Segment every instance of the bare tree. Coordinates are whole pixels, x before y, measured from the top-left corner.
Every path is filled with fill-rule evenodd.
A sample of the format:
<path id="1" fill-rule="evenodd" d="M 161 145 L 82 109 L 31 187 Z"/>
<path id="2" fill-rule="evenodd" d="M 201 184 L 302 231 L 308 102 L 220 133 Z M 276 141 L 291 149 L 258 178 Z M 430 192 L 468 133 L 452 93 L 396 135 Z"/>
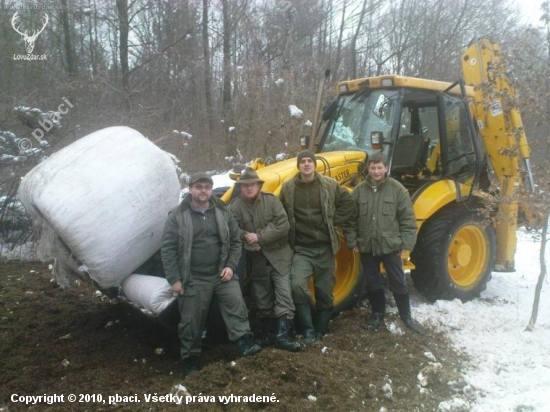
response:
<path id="1" fill-rule="evenodd" d="M 71 33 L 69 19 L 69 13 L 68 4 L 67 0 L 61 0 L 61 5 L 60 16 L 62 24 L 64 36 L 64 43 L 67 62 L 67 69 L 69 76 L 74 77 L 77 75 L 77 67 L 76 58 L 73 47 L 71 41 Z"/>
<path id="2" fill-rule="evenodd" d="M 129 84 L 129 71 L 128 48 L 129 27 L 128 6 L 128 0 L 117 0 L 116 3 L 118 12 L 119 32 L 119 47 L 120 65 L 122 73 L 122 84 L 124 96 L 124 99 L 127 109 L 130 109 Z"/>
<path id="3" fill-rule="evenodd" d="M 204 75 L 204 87 L 205 103 L 208 121 L 206 133 L 209 133 L 211 127 L 211 123 L 213 119 L 212 83 L 211 80 L 211 63 L 209 33 L 208 34 L 209 27 L 208 23 L 209 19 L 209 0 L 203 0 L 202 21 L 202 32 Z"/>

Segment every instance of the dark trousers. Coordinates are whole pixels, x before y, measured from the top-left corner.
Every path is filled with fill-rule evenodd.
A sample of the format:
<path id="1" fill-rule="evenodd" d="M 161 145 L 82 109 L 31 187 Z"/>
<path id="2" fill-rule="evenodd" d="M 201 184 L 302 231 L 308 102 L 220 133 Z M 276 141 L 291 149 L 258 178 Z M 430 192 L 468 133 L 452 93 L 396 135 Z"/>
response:
<path id="1" fill-rule="evenodd" d="M 407 294 L 408 290 L 402 265 L 401 255 L 398 251 L 385 255 L 375 256 L 371 253 L 361 253 L 361 258 L 363 273 L 367 282 L 367 290 L 369 291 L 379 290 L 383 289 L 382 276 L 381 278 L 380 264 L 383 263 L 386 273 L 390 290 L 394 293 L 401 294 Z"/>

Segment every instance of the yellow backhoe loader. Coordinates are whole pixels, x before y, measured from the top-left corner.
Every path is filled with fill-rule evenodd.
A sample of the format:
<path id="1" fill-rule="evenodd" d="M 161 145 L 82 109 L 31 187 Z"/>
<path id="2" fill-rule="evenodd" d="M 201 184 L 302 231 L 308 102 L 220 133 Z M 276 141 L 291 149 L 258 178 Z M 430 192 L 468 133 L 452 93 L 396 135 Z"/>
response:
<path id="1" fill-rule="evenodd" d="M 312 137 L 301 142 L 303 147 L 313 149 L 318 157 L 317 172 L 331 177 L 350 190 L 366 177 L 365 164 L 369 155 L 381 151 L 388 155 L 390 175 L 401 182 L 410 192 L 419 229 L 417 244 L 409 256 L 404 257 L 404 268 L 410 270 L 416 288 L 430 299 L 472 299 L 484 290 L 493 270 L 513 271 L 516 246 L 516 231 L 519 226 L 537 227 L 538 220 L 521 200 L 523 193 L 535 191 L 529 159 L 529 150 L 520 115 L 515 104 L 516 91 L 509 77 L 498 45 L 486 39 L 473 41 L 461 56 L 463 78 L 454 83 L 393 75 L 387 75 L 340 82 L 338 86 L 337 97 L 316 113 Z M 358 255 L 350 251 L 343 245 L 336 257 L 337 281 L 334 291 L 336 312 L 354 304 L 364 287 Z M 295 158 L 265 166 L 260 159 L 252 163 L 264 183 L 263 190 L 278 195 L 283 182 L 297 174 Z M 221 198 L 227 202 L 237 193 L 234 185 Z"/>

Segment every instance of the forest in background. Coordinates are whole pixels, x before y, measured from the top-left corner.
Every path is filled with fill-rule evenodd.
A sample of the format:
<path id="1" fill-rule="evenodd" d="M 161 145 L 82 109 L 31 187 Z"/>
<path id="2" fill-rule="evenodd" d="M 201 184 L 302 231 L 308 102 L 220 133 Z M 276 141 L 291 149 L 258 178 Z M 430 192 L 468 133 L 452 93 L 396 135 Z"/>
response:
<path id="1" fill-rule="evenodd" d="M 104 0 L 0 1 L 0 80 L 0 130 L 9 131 L 36 144 L 29 121 L 12 109 L 22 106 L 49 111 L 68 100 L 72 106 L 61 120 L 62 127 L 52 129 L 44 138 L 54 151 L 85 135 L 108 126 L 125 125 L 136 129 L 181 160 L 181 167 L 187 171 L 230 168 L 225 158 L 231 156 L 246 162 L 255 157 L 268 157 L 283 152 L 293 155 L 297 149 L 299 135 L 311 133 L 306 120 L 312 120 L 318 86 L 326 68 L 333 73 L 326 87 L 325 101 L 334 93 L 337 81 L 390 73 L 453 81 L 460 76 L 459 56 L 472 39 L 485 36 L 501 44 L 518 81 L 519 104 L 531 145 L 542 144 L 543 150 L 534 150 L 534 157 L 547 158 L 550 115 L 550 41 L 549 2 L 541 3 L 539 28 L 530 26 L 520 20 L 519 6 L 510 1 L 492 0 Z M 33 54 L 46 56 L 45 60 L 18 60 L 15 56 L 25 54 L 25 44 L 15 28 L 24 34 L 43 29 L 36 40 Z M 288 105 L 295 105 L 305 113 L 302 118 L 291 117 Z"/>

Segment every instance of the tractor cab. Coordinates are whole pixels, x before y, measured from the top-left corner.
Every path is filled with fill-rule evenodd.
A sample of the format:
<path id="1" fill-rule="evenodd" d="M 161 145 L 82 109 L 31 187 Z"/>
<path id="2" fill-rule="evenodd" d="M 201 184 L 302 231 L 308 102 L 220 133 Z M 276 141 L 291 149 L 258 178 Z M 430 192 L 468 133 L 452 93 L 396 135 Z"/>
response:
<path id="1" fill-rule="evenodd" d="M 468 106 L 460 87 L 446 83 L 396 76 L 384 76 L 340 84 L 340 96 L 325 112 L 324 116 L 328 121 L 318 147 L 318 153 L 344 150 L 363 151 L 368 155 L 381 151 L 388 156 L 390 175 L 402 182 L 412 194 L 429 182 L 441 179 L 450 179 L 463 184 L 467 182 L 469 186 L 480 179 L 479 172 L 483 154 L 469 112 Z"/>

